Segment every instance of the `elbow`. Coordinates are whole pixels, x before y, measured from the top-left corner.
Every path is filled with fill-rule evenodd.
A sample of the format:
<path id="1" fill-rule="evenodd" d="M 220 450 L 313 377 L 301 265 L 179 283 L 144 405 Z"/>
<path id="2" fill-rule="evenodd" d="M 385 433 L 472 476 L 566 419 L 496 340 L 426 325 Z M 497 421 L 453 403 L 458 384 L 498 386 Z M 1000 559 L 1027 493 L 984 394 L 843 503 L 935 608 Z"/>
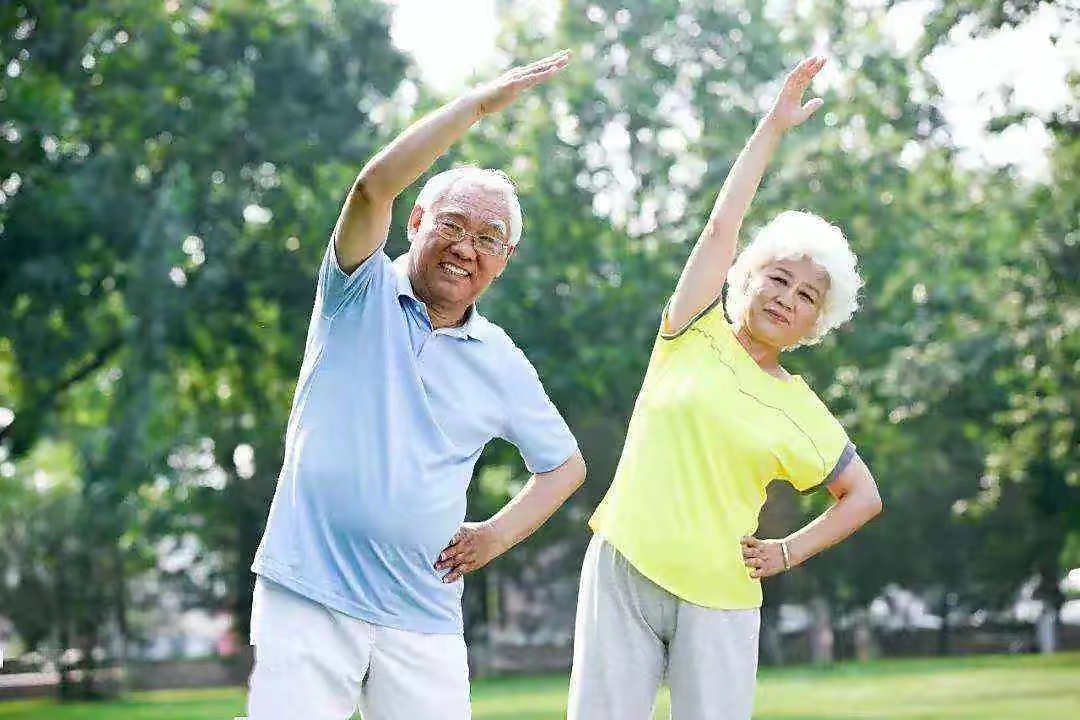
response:
<path id="1" fill-rule="evenodd" d="M 868 521 L 880 515 L 883 511 L 883 502 L 879 492 L 875 488 L 873 493 L 867 498 L 866 505 L 866 517 Z"/>
<path id="2" fill-rule="evenodd" d="M 563 473 L 564 483 L 564 487 L 566 491 L 566 497 L 568 497 L 578 490 L 584 483 L 587 473 L 587 467 L 583 457 L 579 451 L 569 458 L 560 469 Z"/>
<path id="3" fill-rule="evenodd" d="M 583 485 L 587 475 L 587 465 L 580 451 L 575 457 L 575 479 L 572 487 L 572 491 L 575 491 Z"/>
<path id="4" fill-rule="evenodd" d="M 368 167 L 363 169 L 354 182 L 348 195 L 347 201 L 349 205 L 354 207 L 369 208 L 384 206 L 394 198 L 385 199 L 378 189 L 378 184 L 372 177 Z"/>

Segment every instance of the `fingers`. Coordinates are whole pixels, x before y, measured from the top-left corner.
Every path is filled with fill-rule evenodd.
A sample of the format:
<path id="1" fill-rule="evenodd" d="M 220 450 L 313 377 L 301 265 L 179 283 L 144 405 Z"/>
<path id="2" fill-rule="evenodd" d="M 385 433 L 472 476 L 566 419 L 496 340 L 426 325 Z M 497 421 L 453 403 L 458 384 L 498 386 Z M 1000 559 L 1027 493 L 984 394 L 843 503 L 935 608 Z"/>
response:
<path id="1" fill-rule="evenodd" d="M 801 108 L 797 117 L 797 123 L 801 123 L 805 121 L 824 105 L 824 100 L 821 98 L 813 98 Z"/>
<path id="2" fill-rule="evenodd" d="M 475 549 L 473 545 L 473 538 L 470 534 L 466 533 L 464 529 L 460 529 L 453 537 L 448 545 L 439 555 L 434 565 L 435 569 L 440 571 L 462 562 L 465 557 L 475 553 Z"/>
<path id="3" fill-rule="evenodd" d="M 790 72 L 785 82 L 785 91 L 797 93 L 799 97 L 805 92 L 813 78 L 817 75 L 824 66 L 827 61 L 824 57 L 817 56 L 805 59 Z"/>
<path id="4" fill-rule="evenodd" d="M 466 573 L 475 570 L 478 566 L 474 559 L 470 558 L 451 566 L 448 573 L 443 577 L 442 582 L 446 584 L 455 582 L 459 579 Z"/>
<path id="5" fill-rule="evenodd" d="M 467 558 L 475 554 L 475 550 L 463 543 L 448 546 L 439 556 L 433 567 L 437 570 L 443 570 L 464 561 Z"/>
<path id="6" fill-rule="evenodd" d="M 791 73 L 791 77 L 807 83 L 817 75 L 827 62 L 827 58 L 820 56 L 812 56 L 801 61 Z"/>
<path id="7" fill-rule="evenodd" d="M 759 579 L 773 575 L 779 571 L 772 566 L 776 565 L 768 556 L 770 544 L 751 536 L 746 536 L 740 539 L 741 550 L 745 565 L 749 571 L 749 577 Z"/>
<path id="8" fill-rule="evenodd" d="M 509 74 L 513 84 L 523 88 L 532 86 L 544 81 L 565 67 L 573 54 L 568 50 L 564 50 L 530 64 L 512 69 Z"/>
<path id="9" fill-rule="evenodd" d="M 478 568 L 477 552 L 471 545 L 466 547 L 464 542 L 443 551 L 434 566 L 437 571 L 450 571 L 442 578 L 444 583 L 453 583 L 464 574 Z"/>
<path id="10" fill-rule="evenodd" d="M 547 70 L 553 67 L 563 68 L 569 61 L 572 55 L 570 49 L 563 49 L 558 52 L 541 59 L 515 69 L 528 74 Z"/>
<path id="11" fill-rule="evenodd" d="M 459 529 L 445 549 L 440 553 L 434 564 L 434 569 L 438 572 L 447 571 L 442 579 L 442 583 L 454 583 L 465 574 L 481 567 L 487 562 L 481 560 L 484 535 L 478 528 L 467 526 Z"/>

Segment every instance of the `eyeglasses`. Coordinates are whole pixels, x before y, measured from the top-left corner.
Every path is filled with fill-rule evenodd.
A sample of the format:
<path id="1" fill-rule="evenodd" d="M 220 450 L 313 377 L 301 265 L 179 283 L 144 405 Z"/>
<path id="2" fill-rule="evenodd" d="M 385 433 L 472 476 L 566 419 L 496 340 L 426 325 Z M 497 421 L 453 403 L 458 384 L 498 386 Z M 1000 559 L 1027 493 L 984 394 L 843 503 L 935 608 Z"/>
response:
<path id="1" fill-rule="evenodd" d="M 453 244 L 461 241 L 466 237 L 471 238 L 473 247 L 477 252 L 493 256 L 503 256 L 511 244 L 491 235 L 469 233 L 459 224 L 451 220 L 440 218 L 435 221 L 436 231 L 440 238 Z"/>

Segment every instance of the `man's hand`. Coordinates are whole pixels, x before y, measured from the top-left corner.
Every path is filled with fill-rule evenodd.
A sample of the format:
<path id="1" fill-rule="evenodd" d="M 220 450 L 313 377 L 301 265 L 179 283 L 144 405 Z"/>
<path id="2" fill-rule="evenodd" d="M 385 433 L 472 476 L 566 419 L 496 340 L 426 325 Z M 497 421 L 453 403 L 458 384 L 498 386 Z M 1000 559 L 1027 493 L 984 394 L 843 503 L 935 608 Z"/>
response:
<path id="1" fill-rule="evenodd" d="M 803 105 L 803 98 L 811 82 L 826 63 L 826 57 L 812 57 L 804 60 L 787 75 L 783 86 L 766 118 L 766 122 L 771 124 L 779 130 L 785 132 L 803 123 L 825 103 L 821 98 L 814 98 Z"/>
<path id="2" fill-rule="evenodd" d="M 785 570 L 783 553 L 780 540 L 762 540 L 752 537 L 743 537 L 741 540 L 742 554 L 744 562 L 750 571 L 750 577 L 757 579 L 773 576 Z"/>
<path id="3" fill-rule="evenodd" d="M 453 583 L 467 573 L 480 569 L 507 550 L 505 543 L 496 531 L 493 524 L 489 522 L 464 523 L 452 539 L 449 545 L 443 550 L 434 566 L 437 571 L 450 570 L 443 578 L 443 583 Z"/>
<path id="4" fill-rule="evenodd" d="M 484 115 L 500 111 L 516 99 L 524 91 L 545 81 L 566 66 L 572 56 L 570 50 L 563 50 L 557 53 L 527 65 L 514 67 L 497 78 L 476 88 L 474 95 L 479 105 L 479 114 Z"/>

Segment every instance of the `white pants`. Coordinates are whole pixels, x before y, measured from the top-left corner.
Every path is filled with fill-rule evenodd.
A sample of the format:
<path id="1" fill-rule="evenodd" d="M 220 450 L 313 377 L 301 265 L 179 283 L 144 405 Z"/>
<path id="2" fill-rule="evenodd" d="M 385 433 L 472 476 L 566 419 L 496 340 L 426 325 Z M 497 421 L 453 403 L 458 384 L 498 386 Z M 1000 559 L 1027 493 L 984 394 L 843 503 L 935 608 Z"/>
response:
<path id="1" fill-rule="evenodd" d="M 758 653 L 759 609 L 713 610 L 684 601 L 647 579 L 599 535 L 594 535 L 584 559 L 577 609 L 568 714 L 569 720 L 651 720 L 659 687 L 666 677 L 671 693 L 671 715 L 674 720 L 750 720 L 754 698 Z"/>
<path id="2" fill-rule="evenodd" d="M 461 635 L 425 634 L 374 625 L 340 613 L 260 577 L 256 583 L 252 614 L 251 642 L 255 647 L 255 665 L 251 677 L 247 712 L 250 720 L 347 720 L 359 708 L 365 720 L 467 720 L 471 717 L 466 645 Z"/>

